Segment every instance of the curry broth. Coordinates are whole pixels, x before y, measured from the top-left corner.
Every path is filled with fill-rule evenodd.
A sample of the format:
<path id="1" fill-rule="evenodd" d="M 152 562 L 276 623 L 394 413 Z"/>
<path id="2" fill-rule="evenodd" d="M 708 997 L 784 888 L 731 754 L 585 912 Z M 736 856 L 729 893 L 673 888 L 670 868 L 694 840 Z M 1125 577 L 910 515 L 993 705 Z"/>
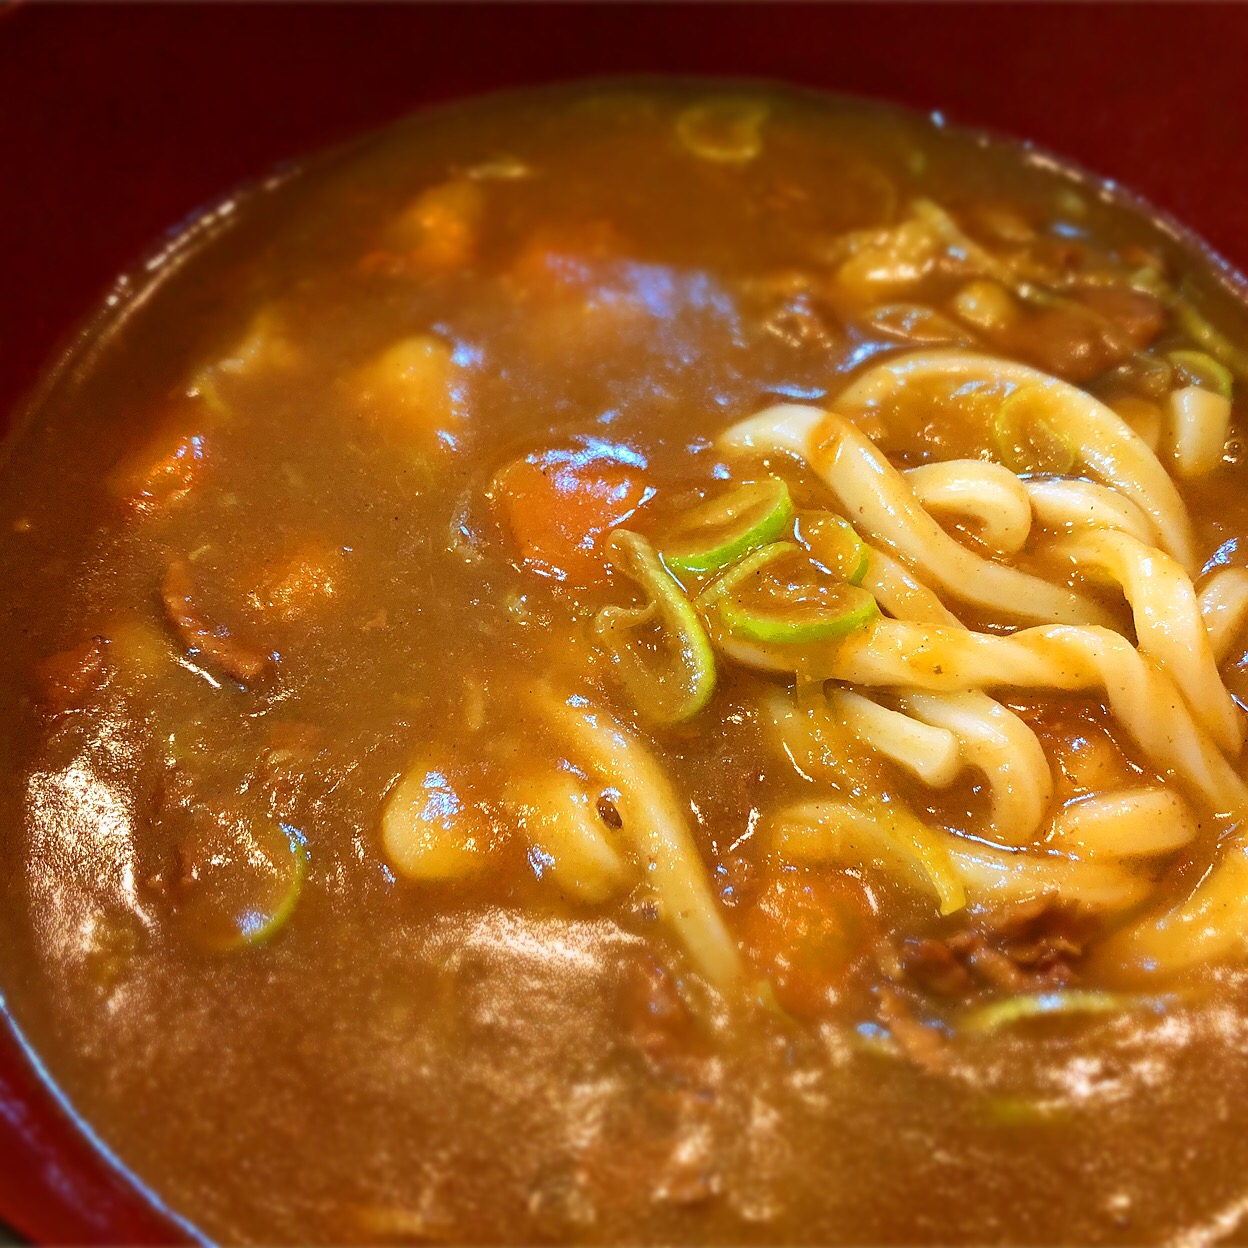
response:
<path id="1" fill-rule="evenodd" d="M 1128 275 L 1151 266 L 1239 342 L 1246 322 L 1202 259 L 1122 204 L 1036 158 L 888 110 L 751 86 L 725 92 L 754 104 L 692 143 L 681 119 L 720 88 L 651 84 L 578 88 L 480 103 L 418 118 L 241 199 L 54 380 L 8 447 L 0 492 L 3 728 L 3 984 L 7 1006 L 73 1104 L 138 1177 L 211 1238 L 228 1240 L 1135 1241 L 1232 1233 L 1243 1198 L 1246 999 L 1234 966 L 1196 967 L 1157 983 L 1095 955 L 1096 934 L 1125 920 L 1096 917 L 1060 965 L 1083 990 L 1135 994 L 1128 1012 L 1064 1014 L 975 1031 L 937 991 L 931 1018 L 889 987 L 889 939 L 938 942 L 965 925 L 876 868 L 792 864 L 762 843 L 760 817 L 810 795 L 811 780 L 771 746 L 758 707 L 776 679 L 720 660 L 714 698 L 685 723 L 656 727 L 639 717 L 589 628 L 595 611 L 637 597 L 601 554 L 609 527 L 662 536 L 738 471 L 715 439 L 733 423 L 775 403 L 830 404 L 853 376 L 908 349 L 973 344 L 1073 381 L 1112 404 L 1158 404 L 1137 355 L 1203 345 Z M 585 692 L 644 737 L 687 808 L 698 858 L 753 986 L 736 1002 L 708 988 L 640 880 L 589 901 L 518 831 L 508 781 L 568 752 L 525 702 L 528 688 L 550 680 Z M 848 232 L 903 225 L 915 200 L 934 201 L 989 253 L 1023 251 L 1056 274 L 1103 272 L 1103 302 L 1031 304 L 995 343 L 976 317 L 956 255 L 903 282 L 846 276 Z M 1058 804 L 1106 785 L 1168 782 L 1095 694 L 1011 691 L 999 697 L 1045 744 Z M 383 811 L 414 765 L 443 777 L 446 810 L 480 812 L 471 868 L 450 883 L 406 880 L 382 842 Z M 554 561 L 532 533 L 536 502 L 509 503 L 504 470 L 530 457 L 533 474 L 596 482 L 612 521 Z M 1181 489 L 1202 564 L 1240 567 L 1247 524 L 1236 422 L 1220 466 Z M 899 466 L 992 453 L 986 427 L 969 416 L 931 416 L 920 392 L 892 408 L 878 443 Z M 878 758 L 864 765 L 927 822 L 979 827 L 993 796 L 974 770 L 938 791 Z M 1149 881 L 1163 901 L 1191 890 L 1227 829 L 1205 819 L 1183 858 L 1161 860 Z M 799 510 L 830 506 L 817 473 L 772 457 Z M 1068 576 L 1130 638 L 1121 594 Z M 970 627 L 1003 634 L 1018 623 L 967 607 Z M 917 1026 L 941 1041 L 938 1062 L 904 1041 Z M 608 787 L 596 807 L 609 837 L 622 819 Z M 991 983 L 975 981 L 973 1004 L 999 999 Z M 1049 567 L 1024 547 L 1019 568 Z"/>

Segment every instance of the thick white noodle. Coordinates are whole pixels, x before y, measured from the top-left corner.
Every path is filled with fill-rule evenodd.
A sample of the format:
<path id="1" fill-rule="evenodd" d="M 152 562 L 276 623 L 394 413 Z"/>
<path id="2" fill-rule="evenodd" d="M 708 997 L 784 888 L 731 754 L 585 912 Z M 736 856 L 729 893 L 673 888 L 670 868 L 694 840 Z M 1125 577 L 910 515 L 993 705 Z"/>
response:
<path id="1" fill-rule="evenodd" d="M 1053 793 L 1052 776 L 1045 754 L 1033 730 L 1017 715 L 979 690 L 960 693 L 908 693 L 900 699 L 904 708 L 925 723 L 949 730 L 959 739 L 963 761 L 983 773 L 991 792 L 991 838 L 1016 847 L 1032 842 L 1046 817 Z"/>
<path id="2" fill-rule="evenodd" d="M 869 547 L 867 570 L 860 585 L 875 596 L 880 606 L 895 618 L 959 628 L 964 626 L 943 603 L 937 594 L 922 582 L 900 561 L 876 547 Z"/>
<path id="3" fill-rule="evenodd" d="M 897 794 L 884 794 L 866 759 L 854 757 L 854 749 L 846 747 L 853 737 L 823 699 L 800 707 L 777 688 L 764 695 L 761 705 L 762 722 L 771 728 L 777 748 L 806 780 L 828 783 L 870 821 L 873 836 L 892 847 L 894 853 L 920 871 L 937 898 L 941 914 L 953 913 L 966 905 L 966 892 L 950 861 L 947 845 L 948 833 L 928 827 Z"/>
<path id="4" fill-rule="evenodd" d="M 887 543 L 913 569 L 957 599 L 1017 619 L 1065 623 L 1103 623 L 1109 618 L 1099 606 L 1069 589 L 1055 585 L 1017 569 L 979 557 L 948 535 L 921 505 L 903 475 L 895 469 L 869 439 L 847 420 L 811 407 L 781 404 L 733 426 L 719 439 L 724 447 L 767 451 L 779 449 L 795 453 L 815 470 L 838 498 L 850 522 L 870 538 Z"/>
<path id="5" fill-rule="evenodd" d="M 1204 728 L 1223 750 L 1234 756 L 1243 742 L 1241 713 L 1224 686 L 1192 582 L 1182 567 L 1169 555 L 1126 534 L 1108 529 L 1081 533 L 1058 544 L 1053 551 L 1054 557 L 1071 559 L 1080 570 L 1104 572 L 1117 581 L 1132 609 L 1140 652 L 1153 660 L 1173 681 Z"/>
<path id="6" fill-rule="evenodd" d="M 974 535 L 993 551 L 1008 555 L 1017 553 L 1027 543 L 1032 519 L 1032 507 L 1024 483 L 1009 469 L 990 461 L 966 459 L 930 463 L 906 470 L 903 475 L 921 505 L 935 517 L 952 516 L 969 522 Z"/>
<path id="7" fill-rule="evenodd" d="M 1225 817 L 1248 813 L 1248 787 L 1196 721 L 1173 683 L 1118 634 L 1109 629 L 1054 626 L 1024 630 L 1007 637 L 883 619 L 837 643 L 820 646 L 765 647 L 741 641 L 719 631 L 716 640 L 724 653 L 744 664 L 765 671 L 791 673 L 799 666 L 810 674 L 855 685 L 936 692 L 1014 688 L 1104 691 L 1111 712 L 1161 774 L 1169 774 L 1213 812 Z"/>
<path id="8" fill-rule="evenodd" d="M 1101 481 L 1127 496 L 1152 518 L 1164 548 L 1191 572 L 1195 570 L 1196 560 L 1190 521 L 1179 493 L 1159 459 L 1121 417 L 1086 392 L 1029 366 L 973 352 L 954 349 L 917 352 L 889 359 L 864 373 L 834 400 L 835 410 L 852 419 L 864 416 L 886 419 L 889 403 L 909 385 L 923 387 L 936 379 L 953 393 L 961 387 L 996 383 L 1010 391 L 1023 385 L 1043 387 L 1053 401 L 1044 418 L 1078 451 L 1079 463 Z"/>
<path id="9" fill-rule="evenodd" d="M 1184 900 L 1157 913 L 1149 914 L 1110 936 L 1099 951 L 1099 961 L 1117 970 L 1126 965 L 1148 973 L 1172 974 L 1196 965 L 1231 958 L 1242 960 L 1248 953 L 1248 841 L 1240 834 L 1223 845 L 1221 857 Z"/>
<path id="10" fill-rule="evenodd" d="M 1158 542 L 1157 532 L 1151 520 L 1135 503 L 1117 491 L 1106 486 L 1079 478 L 1035 477 L 1026 480 L 1024 484 L 1036 522 L 1052 530 L 1113 529 L 1127 533 L 1146 544 L 1155 546 Z"/>
<path id="11" fill-rule="evenodd" d="M 959 739 L 947 727 L 933 726 L 895 710 L 880 705 L 856 692 L 834 688 L 827 691 L 828 707 L 860 741 L 881 753 L 931 787 L 943 788 L 953 783 L 964 765 Z"/>
<path id="12" fill-rule="evenodd" d="M 1014 851 L 968 841 L 951 833 L 936 830 L 971 904 L 1000 904 L 1050 896 L 1078 903 L 1091 909 L 1114 910 L 1136 905 L 1147 890 L 1147 882 L 1116 863 L 1086 861 L 1051 852 Z M 788 861 L 874 867 L 917 892 L 933 893 L 933 885 L 915 857 L 900 849 L 879 822 L 847 802 L 836 799 L 807 801 L 778 811 L 770 821 L 768 831 L 773 849 Z"/>
<path id="13" fill-rule="evenodd" d="M 1237 568 L 1220 568 L 1209 576 L 1199 591 L 1198 598 L 1201 614 L 1214 654 L 1219 665 L 1226 661 L 1248 622 L 1248 570 Z"/>
<path id="14" fill-rule="evenodd" d="M 545 687 L 536 691 L 532 700 L 545 726 L 569 753 L 569 760 L 588 769 L 620 794 L 616 803 L 622 819 L 621 836 L 626 839 L 642 864 L 644 879 L 653 888 L 661 917 L 682 944 L 695 968 L 714 986 L 725 993 L 738 983 L 742 972 L 741 955 L 720 914 L 708 882 L 706 869 L 694 845 L 682 804 L 666 774 L 637 735 L 579 695 L 564 697 Z"/>
<path id="15" fill-rule="evenodd" d="M 1175 471 L 1181 476 L 1188 479 L 1206 475 L 1220 464 L 1229 432 L 1232 410 L 1231 400 L 1207 388 L 1192 385 L 1175 391 L 1170 396 L 1169 415 Z"/>
<path id="16" fill-rule="evenodd" d="M 1080 858 L 1115 859 L 1153 857 L 1173 852 L 1191 843 L 1199 833 L 1199 826 L 1189 807 L 1178 794 L 1156 784 L 1112 791 L 1081 798 L 1068 803 L 1053 822 L 1048 841 L 1052 847 Z"/>

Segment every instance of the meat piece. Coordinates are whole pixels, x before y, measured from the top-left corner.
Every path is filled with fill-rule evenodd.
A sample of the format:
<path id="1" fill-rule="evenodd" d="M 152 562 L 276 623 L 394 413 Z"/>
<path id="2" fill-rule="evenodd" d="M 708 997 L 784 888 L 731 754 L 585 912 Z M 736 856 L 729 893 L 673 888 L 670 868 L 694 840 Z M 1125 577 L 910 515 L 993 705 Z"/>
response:
<path id="1" fill-rule="evenodd" d="M 40 661 L 35 668 L 35 696 L 42 708 L 51 713 L 57 714 L 80 708 L 89 696 L 103 684 L 107 674 L 105 661 L 107 642 L 103 637 L 94 636 L 73 647 L 53 654 Z"/>
<path id="2" fill-rule="evenodd" d="M 904 941 L 899 960 L 900 972 L 923 989 L 936 995 L 957 999 L 970 995 L 974 989 L 974 982 L 969 972 L 946 942 L 932 939 Z"/>
<path id="3" fill-rule="evenodd" d="M 1061 306 L 1036 310 L 1015 324 L 1008 333 L 998 338 L 995 344 L 1077 384 L 1082 383 L 1111 368 L 1148 346 L 1160 331 L 1165 311 L 1152 296 L 1129 290 L 1105 287 L 1082 290 Z"/>
<path id="4" fill-rule="evenodd" d="M 1072 904 L 1042 897 L 1023 902 L 1012 903 L 982 912 L 977 919 L 978 928 L 1017 965 L 1021 967 L 1047 969 L 1058 963 L 1068 964 L 1080 958 L 1093 933 L 1095 919 Z"/>
<path id="5" fill-rule="evenodd" d="M 917 1016 L 911 1003 L 896 990 L 886 985 L 877 990 L 878 1017 L 908 1059 L 921 1069 L 932 1074 L 942 1073 L 947 1069 L 949 1056 L 946 1038 L 940 1030 L 921 1021 Z"/>
<path id="6" fill-rule="evenodd" d="M 978 931 L 969 931 L 952 935 L 947 942 L 952 954 L 960 958 L 964 965 L 977 980 L 988 988 L 1008 994 L 1024 992 L 1029 986 L 1028 976 L 1004 953 L 991 946 Z"/>
<path id="7" fill-rule="evenodd" d="M 628 958 L 622 965 L 619 987 L 619 1016 L 631 1044 L 653 1070 L 676 1075 L 686 1066 L 694 1065 L 705 1050 L 705 1043 L 693 1014 L 683 1000 L 671 975 L 663 966 L 648 955 Z"/>
<path id="8" fill-rule="evenodd" d="M 237 682 L 245 686 L 253 684 L 268 672 L 273 664 L 272 656 L 258 648 L 238 640 L 224 626 L 211 624 L 200 615 L 193 604 L 194 587 L 185 564 L 179 559 L 168 564 L 161 591 L 162 600 L 169 620 L 187 647 L 199 653 Z"/>
<path id="9" fill-rule="evenodd" d="M 1092 932 L 1092 920 L 1073 906 L 1046 897 L 985 910 L 976 915 L 973 925 L 954 932 L 942 939 L 905 940 L 894 958 L 879 960 L 886 974 L 899 983 L 910 984 L 929 994 L 964 1002 L 985 993 L 1015 994 L 1059 987 L 1078 979 L 1073 964 L 1080 958 Z"/>

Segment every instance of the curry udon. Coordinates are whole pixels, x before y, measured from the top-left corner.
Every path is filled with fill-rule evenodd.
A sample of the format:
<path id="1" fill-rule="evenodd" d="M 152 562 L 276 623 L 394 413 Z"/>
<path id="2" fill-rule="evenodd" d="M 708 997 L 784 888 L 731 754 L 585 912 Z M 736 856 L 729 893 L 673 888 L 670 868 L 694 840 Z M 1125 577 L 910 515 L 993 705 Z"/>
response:
<path id="1" fill-rule="evenodd" d="M 1240 431 L 1248 363 L 1245 317 L 1204 255 L 1102 188 L 1031 154 L 885 109 L 748 85 L 581 86 L 424 115 L 218 208 L 191 242 L 151 265 L 48 386 L 8 448 L 0 488 L 3 986 L 8 1008 L 76 1108 L 142 1182 L 208 1236 L 231 1241 L 1209 1241 L 1238 1227 L 1248 1160 L 1248 842 L 1243 700 L 1248 691 L 1248 475 Z"/>

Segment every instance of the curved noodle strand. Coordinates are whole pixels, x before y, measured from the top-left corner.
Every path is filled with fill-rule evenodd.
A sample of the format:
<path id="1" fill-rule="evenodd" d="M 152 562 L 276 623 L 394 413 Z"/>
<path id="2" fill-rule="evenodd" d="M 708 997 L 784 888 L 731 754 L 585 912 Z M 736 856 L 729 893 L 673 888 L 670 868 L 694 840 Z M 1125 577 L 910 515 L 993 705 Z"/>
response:
<path id="1" fill-rule="evenodd" d="M 1185 900 L 1159 913 L 1147 915 L 1110 936 L 1099 951 L 1100 961 L 1117 969 L 1125 965 L 1147 972 L 1173 973 L 1197 964 L 1248 955 L 1248 843 L 1239 835 L 1224 844 L 1222 856 Z"/>
<path id="2" fill-rule="evenodd" d="M 1172 679 L 1203 726 L 1223 750 L 1235 755 L 1242 744 L 1242 726 L 1239 710 L 1223 684 L 1194 589 L 1188 575 L 1169 555 L 1122 532 L 1099 530 L 1073 536 L 1054 548 L 1053 554 L 1071 558 L 1080 569 L 1094 568 L 1104 571 L 1119 583 L 1132 610 L 1140 649 Z"/>
<path id="3" fill-rule="evenodd" d="M 1102 689 L 1113 714 L 1162 774 L 1171 773 L 1217 815 L 1248 812 L 1248 787 L 1196 722 L 1173 684 L 1121 636 L 1108 629 L 1051 626 L 1000 636 L 883 619 L 833 645 L 766 647 L 744 642 L 716 629 L 716 642 L 724 653 L 744 664 L 766 671 L 792 673 L 800 668 L 809 675 L 867 686 L 949 692 L 981 688 Z"/>
<path id="4" fill-rule="evenodd" d="M 921 506 L 905 479 L 854 425 L 836 415 L 797 405 L 780 405 L 730 427 L 720 439 L 724 446 L 746 449 L 782 449 L 795 452 L 815 470 L 836 495 L 855 527 L 890 546 L 907 562 L 956 598 L 1010 617 L 1062 623 L 1107 623 L 1103 609 L 1072 591 L 1013 568 L 981 558 L 951 538 Z"/>
<path id="5" fill-rule="evenodd" d="M 1053 847 L 1081 858 L 1125 858 L 1157 856 L 1173 852 L 1194 840 L 1200 829 L 1189 808 L 1178 795 L 1160 786 L 1151 785 L 1118 790 L 1078 799 L 1067 804 L 1054 821 L 1048 840 Z"/>
<path id="6" fill-rule="evenodd" d="M 1125 533 L 1150 546 L 1158 544 L 1157 532 L 1148 516 L 1130 499 L 1106 486 L 1079 478 L 1035 477 L 1024 482 L 1035 520 L 1049 529 L 1114 529 Z"/>
<path id="7" fill-rule="evenodd" d="M 655 890 L 662 917 L 681 942 L 697 970 L 720 991 L 729 991 L 743 972 L 739 952 L 717 908 L 707 880 L 706 870 L 694 846 L 680 801 L 663 770 L 636 736 L 581 696 L 562 697 L 545 687 L 533 693 L 532 701 L 546 727 L 576 759 L 617 788 L 622 819 L 621 835 L 628 838 L 646 869 L 646 877 Z"/>
<path id="8" fill-rule="evenodd" d="M 1237 638 L 1248 624 L 1248 570 L 1237 568 L 1222 568 L 1213 573 L 1199 591 L 1198 599 L 1201 615 L 1218 665 L 1227 659 Z"/>
<path id="9" fill-rule="evenodd" d="M 881 607 L 895 618 L 959 628 L 964 627 L 954 614 L 944 605 L 937 594 L 925 585 L 900 561 L 876 547 L 868 547 L 868 568 L 860 583 L 862 587 L 875 596 Z"/>
<path id="10" fill-rule="evenodd" d="M 972 522 L 975 534 L 990 549 L 1006 555 L 1018 553 L 1027 541 L 1032 519 L 1032 507 L 1025 484 L 1009 469 L 988 460 L 959 459 L 921 465 L 904 471 L 903 475 L 919 502 L 929 513 L 959 517 Z"/>
<path id="11" fill-rule="evenodd" d="M 964 764 L 958 738 L 945 726 L 933 725 L 883 706 L 853 691 L 833 688 L 827 691 L 828 706 L 859 740 L 880 752 L 930 786 L 943 788 L 953 783 Z"/>
<path id="12" fill-rule="evenodd" d="M 801 775 L 811 781 L 817 774 L 828 780 L 849 805 L 871 824 L 874 837 L 889 847 L 892 854 L 921 873 L 938 900 L 941 914 L 949 914 L 966 906 L 965 890 L 951 863 L 943 830 L 929 828 L 902 799 L 883 793 L 882 778 L 874 773 L 871 757 L 856 757 L 848 732 L 829 714 L 826 702 L 800 707 L 778 690 L 773 690 L 763 697 L 761 709 L 765 721 L 770 723 L 781 750 Z"/>
<path id="13" fill-rule="evenodd" d="M 1013 851 L 965 840 L 951 833 L 939 832 L 942 842 L 972 904 L 1020 902 L 1047 896 L 1059 896 L 1092 909 L 1123 909 L 1137 904 L 1147 889 L 1147 882 L 1114 863 L 1090 862 L 1059 854 Z M 793 862 L 847 865 L 874 865 L 916 891 L 932 892 L 930 881 L 913 859 L 904 854 L 870 816 L 846 802 L 832 799 L 806 802 L 780 810 L 770 821 L 770 840 L 776 851 Z"/>
<path id="14" fill-rule="evenodd" d="M 1052 777 L 1043 749 L 1031 728 L 1012 712 L 979 690 L 962 693 L 911 693 L 902 696 L 902 705 L 922 722 L 950 730 L 960 741 L 963 761 L 983 772 L 991 791 L 993 838 L 1015 847 L 1032 841 L 1046 816 L 1052 797 Z"/>
<path id="15" fill-rule="evenodd" d="M 1120 416 L 1086 392 L 1029 366 L 973 352 L 953 349 L 919 352 L 892 358 L 867 371 L 836 398 L 835 408 L 850 419 L 875 412 L 897 392 L 912 384 L 938 379 L 956 389 L 967 385 L 995 383 L 1014 389 L 1024 385 L 1042 387 L 1052 401 L 1045 417 L 1056 433 L 1078 449 L 1079 459 L 1097 478 L 1126 495 L 1152 518 L 1165 549 L 1190 571 L 1196 566 L 1190 521 L 1179 493 L 1157 456 Z"/>

